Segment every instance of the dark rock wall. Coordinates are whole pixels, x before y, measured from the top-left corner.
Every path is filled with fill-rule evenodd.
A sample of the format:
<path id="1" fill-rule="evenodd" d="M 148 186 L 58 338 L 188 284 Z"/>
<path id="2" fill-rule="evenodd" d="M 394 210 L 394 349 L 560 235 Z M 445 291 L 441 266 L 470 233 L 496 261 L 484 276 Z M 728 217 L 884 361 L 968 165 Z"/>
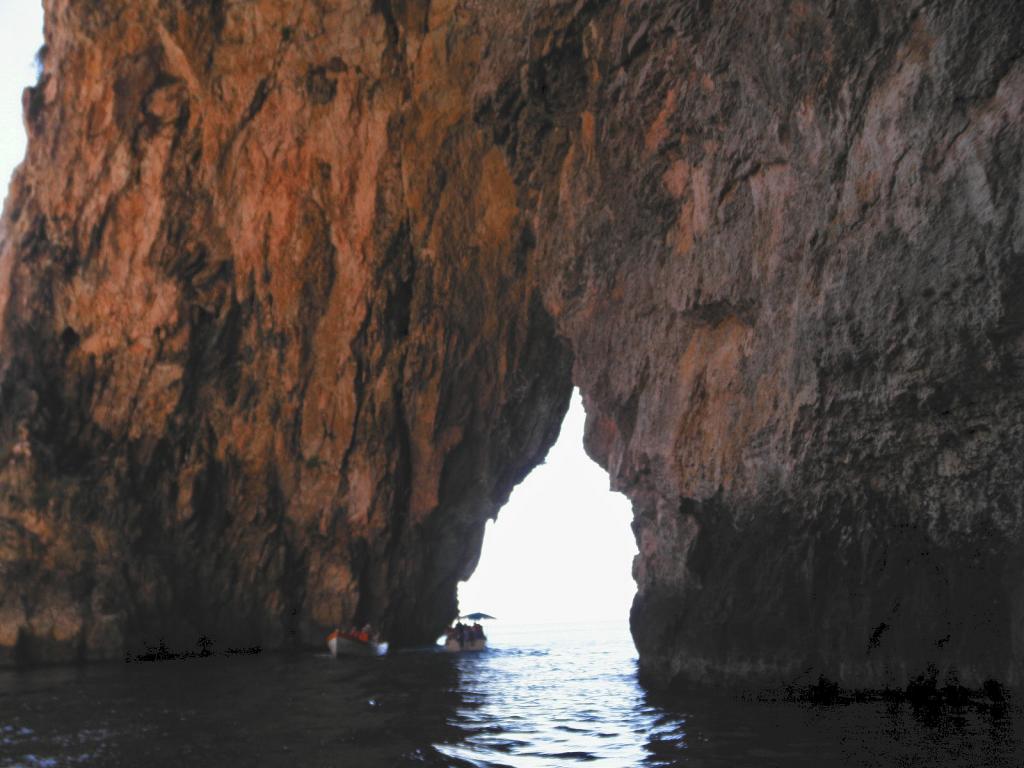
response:
<path id="1" fill-rule="evenodd" d="M 1019 3 L 797 2 L 399 2 L 49 3 L 44 77 L 25 97 L 30 153 L 13 184 L 0 237 L 0 505 L 0 649 L 32 660 L 108 656 L 163 636 L 183 644 L 200 634 L 247 645 L 315 642 L 334 622 L 373 619 L 398 643 L 427 640 L 454 612 L 454 585 L 473 569 L 484 524 L 552 443 L 575 381 L 588 409 L 587 448 L 634 503 L 638 590 L 631 620 L 645 678 L 655 684 L 685 679 L 769 687 L 831 678 L 852 686 L 901 685 L 930 666 L 974 685 L 990 677 L 1017 684 L 1024 653 L 1022 438 L 1024 8 Z"/>
<path id="2" fill-rule="evenodd" d="M 553 192 L 538 214 L 560 224 L 540 250 L 560 282 L 547 298 L 575 352 L 575 374 L 589 410 L 588 447 L 634 502 L 640 554 L 635 573 L 640 590 L 631 619 L 643 670 L 651 678 L 814 683 L 820 674 L 861 685 L 902 684 L 931 665 L 976 684 L 989 676 L 1017 681 L 1024 644 L 1021 628 L 1022 399 L 1022 110 L 1024 106 L 1024 7 L 994 4 L 983 14 L 972 4 L 847 3 L 821 4 L 632 3 L 620 9 L 603 8 L 582 34 L 588 95 Z"/>

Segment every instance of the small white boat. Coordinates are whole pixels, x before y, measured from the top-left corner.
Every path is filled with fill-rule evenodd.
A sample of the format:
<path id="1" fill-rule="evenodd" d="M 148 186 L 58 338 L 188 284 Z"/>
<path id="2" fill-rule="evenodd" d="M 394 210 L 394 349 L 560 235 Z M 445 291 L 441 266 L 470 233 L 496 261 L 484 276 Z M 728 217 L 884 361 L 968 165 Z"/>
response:
<path id="1" fill-rule="evenodd" d="M 361 637 L 335 630 L 328 636 L 327 643 L 330 652 L 333 657 L 344 656 L 380 656 L 386 654 L 388 649 L 388 642 L 376 642 L 370 638 L 365 639 Z"/>

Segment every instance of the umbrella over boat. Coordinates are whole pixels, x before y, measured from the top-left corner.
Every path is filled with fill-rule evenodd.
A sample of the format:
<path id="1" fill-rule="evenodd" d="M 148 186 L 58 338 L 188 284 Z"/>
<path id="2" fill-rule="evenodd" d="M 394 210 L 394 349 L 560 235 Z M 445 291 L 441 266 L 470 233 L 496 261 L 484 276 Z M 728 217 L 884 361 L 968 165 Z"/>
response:
<path id="1" fill-rule="evenodd" d="M 485 613 L 478 612 L 468 614 L 458 617 L 461 619 L 474 621 L 487 620 L 496 620 L 496 617 Z"/>

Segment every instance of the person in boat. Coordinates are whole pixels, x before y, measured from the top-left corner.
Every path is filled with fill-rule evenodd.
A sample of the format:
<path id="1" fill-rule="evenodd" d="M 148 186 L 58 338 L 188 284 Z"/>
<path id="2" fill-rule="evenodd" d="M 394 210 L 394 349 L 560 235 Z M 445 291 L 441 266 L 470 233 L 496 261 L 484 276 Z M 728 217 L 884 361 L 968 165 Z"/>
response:
<path id="1" fill-rule="evenodd" d="M 480 640 L 484 639 L 484 634 L 482 626 L 477 622 L 472 625 L 471 632 L 471 640 Z"/>
<path id="2" fill-rule="evenodd" d="M 370 625 L 366 624 L 361 630 L 354 625 L 351 625 L 343 634 L 349 639 L 364 643 L 370 642 L 371 636 Z"/>

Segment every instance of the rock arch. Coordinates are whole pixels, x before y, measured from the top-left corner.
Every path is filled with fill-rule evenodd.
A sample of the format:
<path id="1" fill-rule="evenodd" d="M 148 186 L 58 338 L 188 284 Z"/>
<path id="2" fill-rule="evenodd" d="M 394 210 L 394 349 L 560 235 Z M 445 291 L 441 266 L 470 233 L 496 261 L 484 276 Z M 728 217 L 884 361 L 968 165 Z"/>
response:
<path id="1" fill-rule="evenodd" d="M 0 239 L 0 524 L 0 649 L 38 659 L 108 656 L 157 637 L 277 646 L 316 641 L 325 625 L 358 617 L 380 622 L 398 643 L 428 638 L 451 615 L 459 562 L 474 561 L 483 524 L 552 443 L 575 381 L 589 409 L 587 447 L 634 503 L 640 554 L 632 622 L 647 680 L 709 679 L 764 686 L 831 678 L 856 687 L 901 684 L 931 664 L 974 685 L 989 677 L 1018 682 L 1021 626 L 1021 241 L 1022 10 L 1008 2 L 979 20 L 965 4 L 923 8 L 894 0 L 830 7 L 794 2 L 779 10 L 708 2 L 527 2 L 513 11 L 478 2 L 82 3 L 47 0 L 47 54 L 41 82 L 26 95 L 30 151 L 10 190 Z"/>

